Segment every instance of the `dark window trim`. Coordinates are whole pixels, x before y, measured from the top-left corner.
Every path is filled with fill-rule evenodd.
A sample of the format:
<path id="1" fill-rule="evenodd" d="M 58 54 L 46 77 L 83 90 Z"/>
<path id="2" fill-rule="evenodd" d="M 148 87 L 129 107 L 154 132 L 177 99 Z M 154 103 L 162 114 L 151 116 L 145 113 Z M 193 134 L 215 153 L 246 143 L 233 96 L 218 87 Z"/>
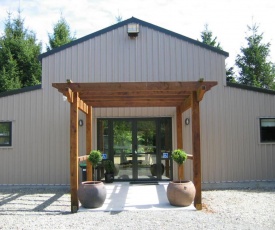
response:
<path id="1" fill-rule="evenodd" d="M 261 121 L 267 119 L 274 119 L 275 121 L 275 117 L 260 117 L 259 119 L 260 135 L 260 143 L 263 144 L 275 144 L 275 138 L 274 139 L 269 141 L 270 140 L 263 140 L 262 128 Z M 275 135 L 273 136 L 275 137 Z"/>
<path id="2" fill-rule="evenodd" d="M 8 123 L 9 124 L 10 134 L 11 135 L 3 136 L 1 137 L 9 137 L 9 144 L 1 144 L 0 142 L 0 147 L 11 147 L 12 145 L 12 121 L 0 121 L 0 124 L 3 124 Z"/>

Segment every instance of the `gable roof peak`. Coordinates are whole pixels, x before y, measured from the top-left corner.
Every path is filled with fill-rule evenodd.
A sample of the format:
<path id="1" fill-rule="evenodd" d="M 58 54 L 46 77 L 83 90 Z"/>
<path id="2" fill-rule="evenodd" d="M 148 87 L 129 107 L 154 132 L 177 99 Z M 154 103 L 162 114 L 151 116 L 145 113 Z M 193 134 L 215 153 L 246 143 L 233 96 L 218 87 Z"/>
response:
<path id="1" fill-rule="evenodd" d="M 142 26 L 147 27 L 152 29 L 177 38 L 181 40 L 183 40 L 193 44 L 204 48 L 228 57 L 229 53 L 226 52 L 217 48 L 213 47 L 196 40 L 190 38 L 172 31 L 168 30 L 158 26 L 139 19 L 132 16 L 131 18 L 125 20 L 95 32 L 73 41 L 69 43 L 49 51 L 38 56 L 41 61 L 44 57 L 46 57 L 63 50 L 88 40 L 113 30 L 126 25 L 130 23 L 137 23 Z"/>

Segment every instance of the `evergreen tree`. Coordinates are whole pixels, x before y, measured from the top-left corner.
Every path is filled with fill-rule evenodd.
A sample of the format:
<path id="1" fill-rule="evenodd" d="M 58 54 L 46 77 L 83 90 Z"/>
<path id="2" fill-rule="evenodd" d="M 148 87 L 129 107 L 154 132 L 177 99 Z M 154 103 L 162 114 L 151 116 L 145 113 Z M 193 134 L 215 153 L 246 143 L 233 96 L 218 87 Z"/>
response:
<path id="1" fill-rule="evenodd" d="M 53 34 L 48 34 L 49 40 L 49 46 L 47 46 L 47 51 L 58 47 L 66 44 L 75 40 L 76 39 L 75 37 L 71 35 L 70 27 L 66 21 L 64 17 L 61 16 L 61 17 L 55 25 L 54 24 L 53 30 Z"/>
<path id="2" fill-rule="evenodd" d="M 8 14 L 8 18 L 5 23 L 4 35 L 0 39 L 0 92 L 13 89 L 39 84 L 41 79 L 41 65 L 38 59 L 38 56 L 41 52 L 41 44 L 37 44 L 36 35 L 32 32 L 24 28 L 24 21 L 21 17 L 19 12 L 17 18 L 11 18 L 11 13 Z"/>
<path id="3" fill-rule="evenodd" d="M 212 33 L 213 32 L 208 29 L 208 24 L 205 24 L 205 28 L 204 31 L 201 32 L 201 37 L 202 41 L 201 42 L 208 45 L 215 47 L 221 50 L 222 50 L 222 49 L 220 45 L 221 44 L 216 42 L 217 37 L 216 36 L 213 40 L 212 35 L 213 37 Z"/>
<path id="4" fill-rule="evenodd" d="M 117 23 L 121 22 L 123 19 L 121 15 L 119 13 L 118 16 L 115 17 Z"/>
<path id="5" fill-rule="evenodd" d="M 2 68 L 0 71 L 0 92 L 8 91 L 9 90 L 21 88 L 21 83 L 19 79 L 19 72 L 18 70 L 16 61 L 13 59 L 11 53 L 9 53 L 7 63 Z"/>
<path id="6" fill-rule="evenodd" d="M 201 32 L 201 42 L 208 45 L 212 46 L 221 50 L 222 50 L 222 46 L 221 48 L 219 41 L 218 43 L 216 42 L 217 38 L 218 37 L 213 38 L 212 30 L 211 32 L 208 28 L 208 24 L 205 24 L 205 28 L 204 31 Z M 233 66 L 228 68 L 226 65 L 226 80 L 229 82 L 236 82 L 234 75 L 235 75 L 234 71 L 234 67 Z"/>
<path id="7" fill-rule="evenodd" d="M 236 83 L 235 76 L 234 78 L 235 74 L 233 67 L 227 68 L 227 65 L 226 68 L 226 81 L 229 82 Z"/>
<path id="8" fill-rule="evenodd" d="M 274 87 L 275 71 L 274 64 L 267 60 L 269 56 L 270 50 L 270 43 L 266 44 L 262 43 L 263 35 L 258 33 L 258 27 L 255 23 L 251 26 L 252 27 L 248 26 L 248 30 L 251 34 L 246 38 L 247 42 L 247 47 L 241 47 L 241 54 L 237 55 L 236 61 L 236 65 L 239 69 L 239 76 L 238 81 L 242 84 L 269 89 L 273 89 Z"/>

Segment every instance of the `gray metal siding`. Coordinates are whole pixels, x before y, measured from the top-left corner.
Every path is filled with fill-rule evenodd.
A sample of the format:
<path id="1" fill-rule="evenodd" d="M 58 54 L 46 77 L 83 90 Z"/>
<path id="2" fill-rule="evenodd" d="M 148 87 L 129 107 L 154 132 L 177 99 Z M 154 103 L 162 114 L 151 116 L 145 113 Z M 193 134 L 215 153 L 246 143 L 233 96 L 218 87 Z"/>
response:
<path id="1" fill-rule="evenodd" d="M 139 36 L 135 39 L 130 39 L 127 34 L 125 26 L 92 39 L 49 56 L 43 59 L 43 69 L 51 68 L 43 79 L 43 81 L 49 79 L 58 82 L 64 82 L 68 77 L 76 82 L 116 82 L 139 81 L 186 81 L 197 80 L 202 77 L 206 80 L 217 79 L 222 80 L 223 75 L 216 76 L 216 71 L 217 61 L 222 64 L 220 60 L 225 61 L 223 56 L 181 40 L 161 33 L 145 27 L 141 27 Z"/>
<path id="2" fill-rule="evenodd" d="M 69 78 L 76 82 L 120 82 L 173 81 L 195 81 L 201 78 L 218 81 L 218 85 L 205 95 L 200 107 L 201 111 L 201 139 L 203 182 L 254 180 L 268 180 L 275 179 L 275 149 L 274 144 L 259 144 L 259 129 L 258 116 L 275 116 L 274 96 L 225 86 L 225 56 L 183 40 L 144 26 L 140 26 L 140 33 L 136 39 L 130 39 L 126 33 L 127 27 L 123 26 L 52 54 L 42 59 L 42 83 L 43 89 L 12 96 L 0 98 L 0 120 L 13 120 L 13 148 L 0 148 L 0 184 L 69 184 L 69 112 L 70 106 L 68 102 L 64 102 L 61 94 L 50 85 L 54 82 L 64 82 Z M 103 117 L 150 117 L 169 116 L 173 118 L 173 143 L 176 148 L 175 108 L 104 108 L 93 110 L 93 125 L 94 147 L 96 147 L 96 118 Z M 183 121 L 184 142 L 184 148 L 188 153 L 192 153 L 191 125 L 185 126 Z M 85 126 L 79 128 L 79 155 L 85 155 Z M 187 161 L 185 169 L 187 177 L 192 178 L 192 161 Z M 187 117 L 191 118 L 191 111 L 187 110 L 183 115 L 183 120 Z M 79 112 L 80 118 L 85 120 L 85 115 Z"/>
<path id="3" fill-rule="evenodd" d="M 274 95 L 266 94 L 219 85 L 205 95 L 200 107 L 201 111 L 201 140 L 202 162 L 202 174 L 204 182 L 240 181 L 259 180 L 275 180 L 275 144 L 264 144 L 259 142 L 260 131 L 259 124 L 259 117 L 275 117 L 275 102 Z M 191 132 L 191 124 L 184 129 L 184 146 L 187 152 L 192 152 L 192 143 L 190 138 Z M 192 164 L 186 164 L 186 176 L 192 179 Z M 187 111 L 183 117 L 191 117 L 190 111 Z"/>

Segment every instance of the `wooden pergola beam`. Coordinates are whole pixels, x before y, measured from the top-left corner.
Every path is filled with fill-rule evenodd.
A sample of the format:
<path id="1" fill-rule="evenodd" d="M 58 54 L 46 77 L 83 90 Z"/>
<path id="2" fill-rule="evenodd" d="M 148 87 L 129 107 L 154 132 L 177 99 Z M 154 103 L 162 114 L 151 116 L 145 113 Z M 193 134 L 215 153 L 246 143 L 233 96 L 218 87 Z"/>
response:
<path id="1" fill-rule="evenodd" d="M 128 107 L 176 107 L 180 105 L 182 103 L 175 101 L 162 101 L 158 100 L 138 101 L 140 100 L 127 101 L 127 99 L 125 99 L 118 101 L 114 100 L 106 101 L 90 101 L 92 102 L 87 101 L 87 104 L 95 108 L 105 108 Z"/>
<path id="2" fill-rule="evenodd" d="M 183 113 L 184 112 L 190 108 L 191 108 L 191 93 L 190 96 L 183 101 L 183 103 L 181 103 L 180 107 L 179 107 L 181 112 Z"/>
<path id="3" fill-rule="evenodd" d="M 88 114 L 88 106 L 83 100 L 79 100 L 79 107 L 78 107 L 83 113 Z"/>
<path id="4" fill-rule="evenodd" d="M 202 100 L 204 95 L 206 91 L 206 87 L 207 86 L 203 85 L 199 87 L 197 91 L 197 100 L 200 101 Z"/>
<path id="5" fill-rule="evenodd" d="M 70 88 L 66 88 L 66 90 L 64 94 L 64 96 L 66 96 L 69 103 L 73 103 L 73 92 Z"/>
<path id="6" fill-rule="evenodd" d="M 81 161 L 86 161 L 88 157 L 89 156 L 85 155 L 83 156 L 79 156 L 78 159 L 79 163 Z"/>
<path id="7" fill-rule="evenodd" d="M 108 91 L 103 93 L 99 91 L 80 91 L 80 97 L 83 98 L 92 98 L 111 97 L 113 98 L 114 96 L 119 97 L 144 97 L 142 98 L 146 97 L 150 96 L 150 97 L 154 96 L 154 97 L 158 96 L 162 96 L 163 97 L 164 95 L 169 96 L 179 96 L 177 97 L 185 96 L 189 96 L 191 95 L 190 91 L 186 91 L 184 90 L 180 91 L 168 90 L 167 91 L 163 90 L 153 90 L 149 91 Z"/>
<path id="8" fill-rule="evenodd" d="M 173 92 L 177 92 L 181 91 L 190 92 L 197 91 L 201 86 L 205 86 L 206 91 L 217 84 L 217 82 L 211 81 L 201 82 L 196 82 L 126 82 L 104 83 L 52 83 L 53 87 L 61 89 L 62 87 L 63 89 L 70 88 L 74 92 L 82 92 L 80 93 L 89 92 L 101 92 L 103 95 L 105 91 L 108 92 L 141 92 L 139 93 L 146 92 L 154 91 Z"/>

